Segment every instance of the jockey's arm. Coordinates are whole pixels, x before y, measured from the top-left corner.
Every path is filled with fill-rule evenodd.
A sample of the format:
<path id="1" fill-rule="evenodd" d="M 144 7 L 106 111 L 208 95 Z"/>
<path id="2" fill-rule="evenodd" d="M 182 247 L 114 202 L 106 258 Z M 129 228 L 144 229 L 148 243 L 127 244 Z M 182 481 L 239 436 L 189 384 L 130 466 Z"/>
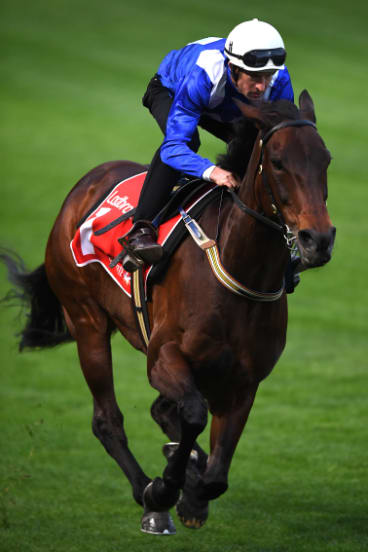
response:
<path id="1" fill-rule="evenodd" d="M 232 173 L 214 165 L 210 160 L 202 157 L 191 150 L 188 145 L 197 127 L 201 115 L 208 107 L 212 85 L 208 78 L 200 68 L 195 68 L 192 72 L 183 82 L 175 96 L 168 119 L 165 138 L 161 148 L 161 158 L 163 162 L 177 170 L 186 174 L 213 182 L 221 186 L 236 187 L 238 183 Z"/>

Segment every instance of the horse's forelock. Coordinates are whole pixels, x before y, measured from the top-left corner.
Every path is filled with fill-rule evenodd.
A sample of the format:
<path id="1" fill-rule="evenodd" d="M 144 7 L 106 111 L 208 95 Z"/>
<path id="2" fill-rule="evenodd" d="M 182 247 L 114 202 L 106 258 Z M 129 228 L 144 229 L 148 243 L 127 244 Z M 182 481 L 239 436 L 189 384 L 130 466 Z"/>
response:
<path id="1" fill-rule="evenodd" d="M 300 112 L 297 106 L 291 102 L 287 100 L 279 100 L 275 102 L 265 102 L 260 104 L 260 109 L 262 120 L 266 128 L 270 129 L 274 126 L 286 120 L 296 120 L 300 118 Z"/>
<path id="2" fill-rule="evenodd" d="M 217 163 L 222 167 L 228 170 L 232 171 L 240 177 L 243 177 L 250 157 L 258 130 L 251 120 L 244 118 L 235 125 L 235 137 L 229 145 L 226 154 L 218 156 Z M 288 100 L 280 100 L 273 102 L 263 102 L 258 106 L 265 131 L 286 120 L 296 120 L 301 118 L 300 112 L 297 106 Z"/>

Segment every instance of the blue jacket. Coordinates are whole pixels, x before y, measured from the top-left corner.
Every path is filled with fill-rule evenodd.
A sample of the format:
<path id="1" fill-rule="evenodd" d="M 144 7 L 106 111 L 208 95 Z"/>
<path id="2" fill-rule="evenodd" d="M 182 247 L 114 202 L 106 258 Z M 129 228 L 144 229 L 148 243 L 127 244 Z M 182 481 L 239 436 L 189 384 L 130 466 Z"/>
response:
<path id="1" fill-rule="evenodd" d="M 248 103 L 247 99 L 237 91 L 231 80 L 228 60 L 224 54 L 224 50 L 226 39 L 210 37 L 190 44 L 179 50 L 172 50 L 163 60 L 159 67 L 158 71 L 162 84 L 171 91 L 174 99 L 167 122 L 165 138 L 161 147 L 161 158 L 164 163 L 186 174 L 197 177 L 201 177 L 206 169 L 213 166 L 213 162 L 194 153 L 187 145 L 196 129 L 201 115 L 204 114 L 223 122 L 232 122 L 242 117 L 241 112 L 232 100 L 236 99 Z M 294 101 L 293 91 L 289 74 L 286 67 L 276 72 L 264 95 L 264 99 L 272 101 L 282 99 Z"/>

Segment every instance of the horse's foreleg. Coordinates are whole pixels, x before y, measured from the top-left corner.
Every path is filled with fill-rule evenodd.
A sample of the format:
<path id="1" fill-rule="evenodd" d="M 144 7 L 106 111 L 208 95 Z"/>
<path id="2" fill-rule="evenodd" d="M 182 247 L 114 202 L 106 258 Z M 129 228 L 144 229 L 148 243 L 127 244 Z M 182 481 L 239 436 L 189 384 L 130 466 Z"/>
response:
<path id="1" fill-rule="evenodd" d="M 216 498 L 228 489 L 227 479 L 232 457 L 252 406 L 256 392 L 257 386 L 249 390 L 246 400 L 242 406 L 225 415 L 219 416 L 214 415 L 212 419 L 210 445 L 211 450 L 204 473 L 198 473 L 199 477 L 189 479 L 185 489 L 176 506 L 177 514 L 184 525 L 191 528 L 199 528 L 206 522 L 208 515 L 208 501 Z"/>
<path id="2" fill-rule="evenodd" d="M 176 505 L 176 510 L 179 518 L 186 527 L 195 528 L 199 528 L 204 524 L 208 517 L 208 500 L 199 500 L 197 496 L 198 486 L 201 482 L 202 476 L 206 468 L 208 456 L 196 442 L 193 446 L 195 453 L 190 455 L 190 459 L 187 464 L 185 475 L 185 480 L 180 498 Z M 151 408 L 151 413 L 153 418 L 172 442 L 164 445 L 163 450 L 165 455 L 168 460 L 177 449 L 181 440 L 181 425 L 178 404 L 160 395 L 154 402 Z"/>
<path id="3" fill-rule="evenodd" d="M 199 495 L 203 499 L 211 500 L 216 498 L 220 495 L 225 492 L 228 486 L 228 474 L 232 458 L 236 447 L 243 430 L 253 404 L 258 386 L 258 384 L 255 384 L 249 388 L 243 404 L 234 409 L 225 415 L 219 416 L 214 415 L 212 420 L 210 441 L 211 451 L 208 458 L 207 467 L 202 480 L 202 484 Z"/>
<path id="4" fill-rule="evenodd" d="M 161 346 L 158 358 L 150 368 L 149 373 L 151 384 L 166 398 L 177 405 L 177 413 L 180 426 L 180 443 L 174 452 L 168 456 L 168 464 L 164 471 L 162 479 L 158 478 L 146 489 L 144 497 L 146 506 L 154 511 L 166 510 L 175 504 L 179 495 L 179 490 L 184 486 L 186 466 L 197 437 L 203 430 L 207 422 L 207 405 L 194 383 L 189 365 L 175 343 L 171 342 Z"/>
<path id="5" fill-rule="evenodd" d="M 122 469 L 132 486 L 134 499 L 143 506 L 143 490 L 151 480 L 145 475 L 128 447 L 128 441 L 123 426 L 123 416 L 118 406 L 115 396 L 112 371 L 112 362 L 109 335 L 98 332 L 91 328 L 83 329 L 79 326 L 77 338 L 79 358 L 84 375 L 94 399 L 94 410 L 92 424 L 93 433 L 101 442 L 106 450 Z"/>
<path id="6" fill-rule="evenodd" d="M 181 439 L 181 423 L 178 405 L 177 403 L 160 395 L 153 403 L 151 407 L 151 413 L 152 417 L 162 430 L 169 438 L 173 443 L 164 447 L 164 454 L 168 457 L 176 448 Z M 203 449 L 196 442 L 193 446 L 193 448 L 196 452 L 196 466 L 200 471 L 204 472 L 207 462 L 207 455 Z M 189 464 L 187 470 L 191 468 L 192 464 Z"/>

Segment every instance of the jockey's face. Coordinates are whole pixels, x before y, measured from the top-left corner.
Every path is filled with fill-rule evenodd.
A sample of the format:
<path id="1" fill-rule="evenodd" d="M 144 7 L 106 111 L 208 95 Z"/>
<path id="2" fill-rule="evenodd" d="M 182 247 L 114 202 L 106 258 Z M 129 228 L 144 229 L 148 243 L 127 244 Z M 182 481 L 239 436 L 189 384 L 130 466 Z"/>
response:
<path id="1" fill-rule="evenodd" d="M 244 96 L 250 100 L 261 100 L 270 82 L 275 71 L 269 71 L 247 72 L 239 71 L 238 75 L 238 79 L 236 83 L 234 83 L 239 92 Z"/>

